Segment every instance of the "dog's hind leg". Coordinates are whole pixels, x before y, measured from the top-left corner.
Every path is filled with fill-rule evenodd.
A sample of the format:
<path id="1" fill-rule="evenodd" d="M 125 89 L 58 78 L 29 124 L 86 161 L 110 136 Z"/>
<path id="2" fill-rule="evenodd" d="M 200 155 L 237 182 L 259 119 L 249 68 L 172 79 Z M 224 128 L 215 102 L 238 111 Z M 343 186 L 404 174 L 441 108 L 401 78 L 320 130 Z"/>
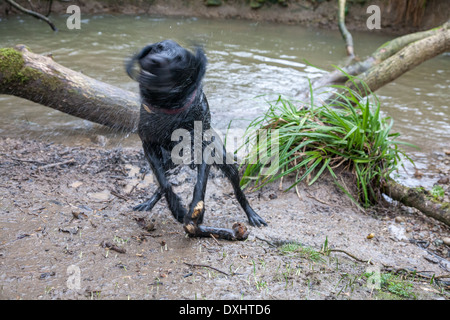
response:
<path id="1" fill-rule="evenodd" d="M 145 154 L 149 162 L 153 172 L 158 182 L 159 186 L 157 192 L 147 201 L 141 205 L 149 204 L 147 205 L 153 205 L 164 195 L 167 201 L 169 208 L 177 221 L 183 223 L 186 210 L 182 205 L 180 198 L 173 192 L 172 187 L 168 180 L 166 176 L 165 163 L 162 155 L 159 146 L 144 142 L 143 145 Z"/>
<path id="2" fill-rule="evenodd" d="M 163 191 L 158 186 L 158 188 L 152 196 L 151 198 L 150 198 L 146 201 L 134 207 L 133 208 L 134 211 L 151 211 L 158 201 L 162 198 L 163 194 Z M 172 161 L 171 163 L 170 154 L 166 152 L 164 151 L 166 150 L 161 149 L 161 154 L 163 161 L 162 163 L 164 171 L 166 172 L 174 167 Z"/>
<path id="3" fill-rule="evenodd" d="M 241 206 L 245 212 L 248 218 L 249 223 L 253 226 L 261 227 L 262 225 L 267 226 L 267 223 L 252 209 L 247 200 L 245 195 L 242 190 L 240 186 L 240 180 L 237 168 L 235 164 L 230 164 L 226 163 L 226 151 L 224 147 L 224 160 L 222 164 L 216 164 L 217 167 L 225 174 L 232 185 L 236 197 Z"/>
<path id="4" fill-rule="evenodd" d="M 155 193 L 154 193 L 150 199 L 134 207 L 133 208 L 134 211 L 151 211 L 154 206 L 161 198 L 163 194 L 161 188 L 158 188 Z"/>

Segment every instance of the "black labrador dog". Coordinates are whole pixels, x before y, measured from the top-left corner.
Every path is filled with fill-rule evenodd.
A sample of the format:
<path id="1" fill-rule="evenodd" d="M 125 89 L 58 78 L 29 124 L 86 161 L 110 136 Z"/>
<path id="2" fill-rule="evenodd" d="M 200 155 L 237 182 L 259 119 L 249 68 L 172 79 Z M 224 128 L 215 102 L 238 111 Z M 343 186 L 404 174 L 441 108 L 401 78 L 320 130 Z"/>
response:
<path id="1" fill-rule="evenodd" d="M 204 200 L 209 171 L 212 164 L 204 159 L 194 164 L 197 168 L 197 181 L 194 188 L 192 201 L 188 211 L 184 208 L 179 197 L 173 190 L 167 178 L 167 172 L 178 165 L 172 160 L 172 150 L 179 141 L 173 141 L 172 134 L 176 129 L 183 129 L 190 133 L 193 148 L 201 144 L 201 151 L 209 144 L 204 141 L 195 141 L 194 130 L 199 128 L 198 123 L 202 133 L 209 129 L 211 117 L 207 100 L 202 88 L 202 82 L 206 69 L 207 60 L 202 48 L 196 47 L 195 52 L 185 49 L 175 42 L 170 40 L 166 40 L 148 45 L 130 59 L 126 66 L 127 74 L 139 83 L 141 101 L 140 118 L 138 132 L 142 141 L 144 153 L 150 165 L 158 183 L 159 187 L 150 199 L 132 209 L 140 211 L 150 211 L 157 202 L 164 196 L 175 219 L 184 224 L 185 231 L 191 236 L 208 236 L 212 234 L 225 239 L 244 239 L 248 236 L 245 226 L 238 224 L 233 225 L 233 230 L 201 226 L 205 209 Z M 223 172 L 231 183 L 238 201 L 247 215 L 250 224 L 254 226 L 267 226 L 266 222 L 251 208 L 239 184 L 240 180 L 236 165 L 227 163 L 225 149 L 222 145 L 220 152 L 224 160 L 213 164 Z"/>

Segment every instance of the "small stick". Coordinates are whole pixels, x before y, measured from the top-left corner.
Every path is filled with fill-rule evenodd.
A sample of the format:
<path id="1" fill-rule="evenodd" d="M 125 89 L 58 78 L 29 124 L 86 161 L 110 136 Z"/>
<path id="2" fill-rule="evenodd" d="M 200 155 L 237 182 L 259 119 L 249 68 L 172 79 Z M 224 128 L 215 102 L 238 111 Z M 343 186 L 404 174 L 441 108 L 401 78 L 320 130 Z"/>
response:
<path id="1" fill-rule="evenodd" d="M 110 249 L 108 250 L 113 250 L 120 253 L 126 253 L 126 250 L 115 245 L 110 243 L 111 242 L 103 241 L 101 244 L 102 247 L 105 248 Z"/>
<path id="2" fill-rule="evenodd" d="M 38 13 L 31 10 L 26 9 L 15 2 L 16 1 L 10 0 L 5 0 L 6 2 L 18 10 L 24 13 L 32 16 L 36 18 L 44 21 L 50 26 L 53 31 L 58 31 L 58 30 L 54 24 L 46 17 Z"/>
<path id="3" fill-rule="evenodd" d="M 307 197 L 311 198 L 321 203 L 331 207 L 337 207 L 334 205 L 330 204 L 315 197 L 307 193 Z"/>
<path id="4" fill-rule="evenodd" d="M 112 190 L 110 190 L 110 193 L 116 197 L 122 199 L 126 201 L 129 201 L 130 199 L 130 198 L 126 196 Z"/>
<path id="5" fill-rule="evenodd" d="M 359 262 L 364 263 L 368 263 L 372 265 L 373 265 L 373 262 L 369 260 L 363 260 L 358 258 L 344 250 L 340 249 L 329 249 L 329 252 L 340 252 L 345 254 L 349 256 Z"/>
<path id="6" fill-rule="evenodd" d="M 61 165 L 75 163 L 75 161 L 73 158 L 71 159 L 56 163 L 48 164 L 38 168 L 39 170 L 48 168 L 55 167 Z"/>
<path id="7" fill-rule="evenodd" d="M 217 244 L 220 246 L 222 246 L 222 243 L 221 245 L 213 234 L 210 234 L 210 236 L 216 243 Z"/>
<path id="8" fill-rule="evenodd" d="M 192 264 L 184 262 L 183 263 L 185 264 L 192 267 L 204 267 L 212 269 L 225 275 L 229 276 L 231 275 L 214 267 L 208 265 L 198 264 Z"/>

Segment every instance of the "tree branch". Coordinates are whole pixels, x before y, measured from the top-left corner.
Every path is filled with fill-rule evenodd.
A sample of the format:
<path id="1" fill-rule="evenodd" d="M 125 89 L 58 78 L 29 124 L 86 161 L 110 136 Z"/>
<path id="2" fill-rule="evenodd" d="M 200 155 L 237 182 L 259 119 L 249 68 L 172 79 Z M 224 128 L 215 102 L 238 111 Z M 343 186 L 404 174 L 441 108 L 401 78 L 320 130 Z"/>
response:
<path id="1" fill-rule="evenodd" d="M 449 30 L 450 22 L 447 22 L 441 26 L 426 31 L 418 32 L 399 37 L 385 43 L 381 46 L 363 61 L 356 61 L 350 65 L 340 68 L 341 70 L 337 69 L 330 72 L 318 79 L 312 84 L 312 88 L 315 89 L 331 84 L 344 82 L 349 79 L 346 74 L 353 76 L 361 74 L 378 65 L 410 44 L 434 35 L 444 30 Z"/>
<path id="2" fill-rule="evenodd" d="M 345 10 L 346 0 L 339 0 L 339 5 L 338 22 L 338 26 L 342 36 L 344 38 L 346 45 L 346 49 L 348 57 L 352 59 L 354 58 L 354 52 L 353 39 L 351 34 L 347 29 L 345 23 Z"/>
<path id="3" fill-rule="evenodd" d="M 390 179 L 382 188 L 384 193 L 393 199 L 402 203 L 407 206 L 416 208 L 426 215 L 442 222 L 450 226 L 450 204 L 445 202 L 440 202 L 432 197 L 426 190 L 414 188 L 409 188 L 397 183 Z"/>
<path id="4" fill-rule="evenodd" d="M 46 17 L 34 11 L 30 10 L 27 9 L 21 6 L 14 1 L 12 0 L 5 0 L 6 2 L 18 10 L 24 13 L 32 16 L 38 19 L 45 21 L 51 27 L 53 31 L 58 31 L 58 30 L 54 24 Z"/>
<path id="5" fill-rule="evenodd" d="M 401 50 L 376 66 L 371 68 L 357 77 L 355 83 L 347 83 L 346 85 L 352 89 L 355 89 L 361 86 L 362 81 L 367 85 L 371 92 L 374 92 L 388 83 L 393 81 L 408 71 L 419 65 L 425 61 L 450 50 L 450 29 L 442 29 L 434 35 L 409 44 Z"/>

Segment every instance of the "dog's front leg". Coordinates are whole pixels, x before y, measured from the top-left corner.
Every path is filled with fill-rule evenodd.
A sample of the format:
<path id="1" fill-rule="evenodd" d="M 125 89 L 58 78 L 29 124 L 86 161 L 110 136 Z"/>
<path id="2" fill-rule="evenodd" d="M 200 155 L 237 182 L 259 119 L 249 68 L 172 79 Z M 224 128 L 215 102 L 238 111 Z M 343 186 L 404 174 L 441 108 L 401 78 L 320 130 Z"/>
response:
<path id="1" fill-rule="evenodd" d="M 208 177 L 210 169 L 210 165 L 207 164 L 203 161 L 199 166 L 198 164 L 197 180 L 196 184 L 194 188 L 193 197 L 189 210 L 188 214 L 184 218 L 185 229 L 189 234 L 193 234 L 196 232 L 191 228 L 197 228 L 202 222 L 205 209 L 204 200 L 206 189 Z"/>
<path id="2" fill-rule="evenodd" d="M 211 227 L 200 225 L 202 223 L 205 210 L 205 206 L 204 201 L 208 176 L 210 170 L 210 166 L 204 162 L 198 166 L 198 172 L 196 186 L 195 184 L 193 199 L 190 205 L 189 211 L 184 220 L 184 228 L 187 234 L 192 237 L 208 237 L 212 236 L 216 238 L 231 240 L 245 240 L 248 236 L 247 228 L 242 223 L 234 223 L 232 229 Z"/>
<path id="3" fill-rule="evenodd" d="M 157 192 L 149 201 L 154 198 L 155 203 L 159 200 L 157 194 L 160 189 L 160 193 L 164 195 L 168 203 L 169 208 L 174 216 L 179 222 L 183 223 L 186 212 L 185 208 L 183 207 L 180 199 L 173 191 L 171 185 L 167 179 L 161 157 L 160 150 L 159 146 L 144 142 L 143 145 L 145 154 L 159 185 Z"/>

